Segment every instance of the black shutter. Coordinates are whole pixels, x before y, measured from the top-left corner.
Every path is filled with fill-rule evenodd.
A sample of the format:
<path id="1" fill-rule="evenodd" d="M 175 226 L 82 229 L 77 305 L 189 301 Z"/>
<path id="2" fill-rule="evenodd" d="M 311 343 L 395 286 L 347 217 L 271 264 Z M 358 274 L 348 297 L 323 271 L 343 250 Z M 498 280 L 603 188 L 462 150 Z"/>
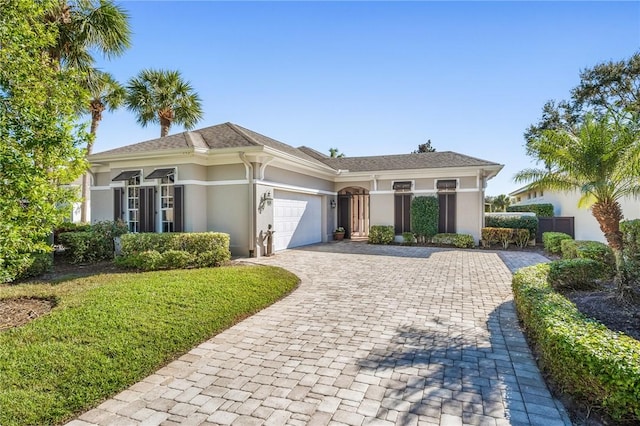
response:
<path id="1" fill-rule="evenodd" d="M 114 221 L 119 220 L 124 220 L 123 215 L 123 210 L 122 206 L 124 190 L 123 188 L 114 188 L 113 192 L 114 196 L 114 209 L 113 213 Z"/>
<path id="2" fill-rule="evenodd" d="M 139 210 L 140 232 L 155 232 L 155 187 L 141 187 L 140 189 Z"/>
<path id="3" fill-rule="evenodd" d="M 394 202 L 395 202 L 395 224 L 394 229 L 396 235 L 400 235 L 404 232 L 410 232 L 410 208 L 412 196 L 411 194 L 396 194 Z"/>
<path id="4" fill-rule="evenodd" d="M 183 217 L 184 205 L 184 185 L 175 185 L 174 188 L 174 232 L 184 232 L 184 221 Z"/>
<path id="5" fill-rule="evenodd" d="M 404 215 L 403 222 L 403 232 L 411 232 L 411 206 L 412 194 L 404 194 L 403 206 L 404 212 L 403 210 Z"/>
<path id="6" fill-rule="evenodd" d="M 439 203 L 439 228 L 438 232 L 443 233 L 456 233 L 456 228 L 455 224 L 456 220 L 456 193 L 442 193 L 438 195 Z"/>
<path id="7" fill-rule="evenodd" d="M 394 200 L 395 222 L 394 231 L 396 235 L 402 234 L 402 195 L 395 195 Z"/>

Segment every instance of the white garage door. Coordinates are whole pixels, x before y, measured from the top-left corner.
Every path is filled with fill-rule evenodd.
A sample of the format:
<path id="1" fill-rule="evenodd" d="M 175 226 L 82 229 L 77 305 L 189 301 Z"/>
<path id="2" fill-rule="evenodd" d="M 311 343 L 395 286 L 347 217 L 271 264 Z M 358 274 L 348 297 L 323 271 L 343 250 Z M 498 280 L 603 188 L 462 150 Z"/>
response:
<path id="1" fill-rule="evenodd" d="M 276 190 L 274 196 L 274 250 L 280 250 L 321 242 L 322 238 L 321 200 L 320 196 L 296 193 L 286 191 Z"/>

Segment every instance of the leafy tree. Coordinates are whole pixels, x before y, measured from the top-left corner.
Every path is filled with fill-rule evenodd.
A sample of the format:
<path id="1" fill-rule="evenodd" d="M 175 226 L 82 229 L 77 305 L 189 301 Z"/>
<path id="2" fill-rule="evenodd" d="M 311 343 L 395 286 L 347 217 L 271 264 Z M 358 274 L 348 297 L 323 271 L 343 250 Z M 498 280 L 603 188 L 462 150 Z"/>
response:
<path id="1" fill-rule="evenodd" d="M 342 153 L 339 153 L 339 149 L 337 148 L 330 148 L 329 150 L 330 154 L 330 158 L 343 158 L 346 156 Z"/>
<path id="2" fill-rule="evenodd" d="M 636 115 L 640 114 L 640 52 L 637 52 L 627 60 L 605 62 L 584 70 L 580 74 L 581 83 L 572 90 L 572 98 L 577 105 L 592 109 L 599 114 L 608 114 L 615 117 L 627 113 Z"/>
<path id="3" fill-rule="evenodd" d="M 616 120 L 631 119 L 640 115 L 640 51 L 626 60 L 605 62 L 583 70 L 580 75 L 580 84 L 571 91 L 571 99 L 558 102 L 549 101 L 544 105 L 541 118 L 538 123 L 531 125 L 524 133 L 528 155 L 535 154 L 535 149 L 529 147 L 547 130 L 563 130 L 575 133 L 582 122 L 587 113 L 593 113 L 597 119 L 605 115 Z"/>
<path id="4" fill-rule="evenodd" d="M 418 145 L 418 149 L 412 152 L 413 153 L 419 153 L 434 152 L 437 150 L 436 149 L 432 147 L 430 138 L 426 143 L 420 144 Z"/>
<path id="5" fill-rule="evenodd" d="M 117 82 L 109 73 L 104 72 L 94 69 L 88 69 L 84 75 L 83 85 L 88 91 L 90 95 L 89 108 L 89 112 L 91 116 L 90 138 L 86 148 L 86 156 L 92 155 L 93 145 L 97 129 L 102 118 L 102 113 L 106 110 L 113 111 L 122 105 L 124 101 L 126 93 L 124 87 Z M 81 197 L 82 197 L 81 214 L 81 221 L 86 223 L 87 219 L 88 201 L 87 197 L 90 183 L 89 180 L 89 174 L 85 173 L 82 180 Z"/>
<path id="6" fill-rule="evenodd" d="M 544 162 L 547 167 L 543 169 L 527 169 L 516 174 L 515 182 L 532 182 L 531 189 L 570 191 L 578 191 L 582 196 L 578 206 L 590 208 L 616 258 L 617 279 L 620 298 L 630 298 L 632 293 L 622 273 L 624 260 L 622 256 L 623 241 L 618 222 L 624 217 L 618 200 L 624 197 L 640 195 L 640 181 L 638 167 L 640 156 L 638 122 L 613 120 L 607 115 L 597 118 L 589 114 L 575 132 L 562 129 L 548 129 L 541 132 L 540 136 L 531 141 L 529 151 L 536 159 Z"/>
<path id="7" fill-rule="evenodd" d="M 121 55 L 130 45 L 131 30 L 129 23 L 129 17 L 125 10 L 110 0 L 60 0 L 46 2 L 48 6 L 44 17 L 46 23 L 55 25 L 57 32 L 57 36 L 54 42 L 47 49 L 55 65 L 87 70 L 93 67 L 94 59 L 90 53 L 97 50 L 107 58 Z"/>
<path id="8" fill-rule="evenodd" d="M 85 169 L 84 150 L 80 148 L 88 139 L 87 133 L 75 126 L 78 110 L 87 100 L 86 93 L 78 83 L 78 75 L 72 70 L 60 70 L 51 65 L 55 61 L 47 53 L 57 40 L 56 28 L 45 24 L 44 14 L 51 2 L 35 2 L 31 0 L 0 0 L 0 123 L 0 282 L 12 281 L 30 266 L 34 252 L 51 250 L 44 241 L 52 228 L 70 214 L 70 207 L 75 198 L 74 192 L 64 186 L 80 176 Z"/>
<path id="9" fill-rule="evenodd" d="M 127 85 L 127 91 L 126 104 L 129 109 L 137 114 L 137 122 L 145 127 L 150 123 L 159 123 L 161 127 L 161 137 L 166 136 L 169 132 L 171 125 L 175 122 L 187 129 L 193 128 L 197 122 L 201 120 L 203 115 L 200 98 L 189 83 L 184 81 L 179 71 L 172 71 L 147 69 L 140 72 L 138 76 L 130 79 Z"/>

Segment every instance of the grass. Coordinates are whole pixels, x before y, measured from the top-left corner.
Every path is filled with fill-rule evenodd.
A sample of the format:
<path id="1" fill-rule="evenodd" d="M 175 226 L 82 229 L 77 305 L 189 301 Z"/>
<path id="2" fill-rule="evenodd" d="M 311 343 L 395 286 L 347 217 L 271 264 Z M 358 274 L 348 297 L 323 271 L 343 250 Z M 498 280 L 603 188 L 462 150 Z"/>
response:
<path id="1" fill-rule="evenodd" d="M 133 384 L 190 349 L 247 316 L 273 303 L 295 288 L 299 278 L 281 268 L 258 266 L 231 266 L 211 269 L 161 271 L 141 273 L 107 274 L 75 279 L 58 284 L 40 283 L 0 287 L 0 299 L 19 297 L 53 298 L 58 304 L 50 313 L 23 326 L 0 333 L 0 425 L 55 424 L 63 422 Z"/>

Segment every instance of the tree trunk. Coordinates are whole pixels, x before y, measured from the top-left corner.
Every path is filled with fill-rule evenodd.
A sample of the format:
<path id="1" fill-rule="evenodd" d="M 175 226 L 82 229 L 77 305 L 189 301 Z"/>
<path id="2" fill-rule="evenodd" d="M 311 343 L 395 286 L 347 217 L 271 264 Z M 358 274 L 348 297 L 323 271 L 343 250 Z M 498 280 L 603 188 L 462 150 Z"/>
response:
<path id="1" fill-rule="evenodd" d="M 603 233 L 614 255 L 616 264 L 616 271 L 615 282 L 617 287 L 618 297 L 620 300 L 629 302 L 634 298 L 634 294 L 633 290 L 629 284 L 624 278 L 623 236 L 618 225 L 623 218 L 622 210 L 618 201 L 608 200 L 596 202 L 592 207 L 592 213 L 598 222 Z"/>
<path id="2" fill-rule="evenodd" d="M 81 222 L 85 224 L 88 220 L 88 198 L 90 182 L 90 177 L 88 172 L 85 172 L 82 177 L 81 192 Z M 94 108 L 94 104 L 92 101 L 92 118 L 90 130 L 91 137 L 87 145 L 86 157 L 91 155 L 97 129 L 102 116 L 102 111 L 104 110 L 104 106 L 100 104 L 101 108 Z"/>
<path id="3" fill-rule="evenodd" d="M 161 137 L 164 137 L 168 135 L 174 116 L 173 110 L 169 109 L 158 111 L 158 115 L 161 127 Z"/>

